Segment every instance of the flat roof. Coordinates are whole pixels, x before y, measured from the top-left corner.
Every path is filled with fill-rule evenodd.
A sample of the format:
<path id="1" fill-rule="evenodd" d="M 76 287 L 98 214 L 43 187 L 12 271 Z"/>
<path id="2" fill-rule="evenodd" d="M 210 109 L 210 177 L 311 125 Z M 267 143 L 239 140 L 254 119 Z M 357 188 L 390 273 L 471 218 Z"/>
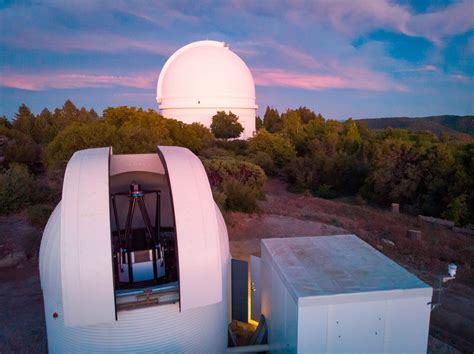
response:
<path id="1" fill-rule="evenodd" d="M 268 252 L 271 262 L 295 299 L 309 297 L 399 290 L 416 289 L 423 289 L 422 294 L 431 293 L 431 288 L 412 274 L 355 235 L 339 235 L 335 236 L 302 237 L 262 239 L 262 253 Z"/>

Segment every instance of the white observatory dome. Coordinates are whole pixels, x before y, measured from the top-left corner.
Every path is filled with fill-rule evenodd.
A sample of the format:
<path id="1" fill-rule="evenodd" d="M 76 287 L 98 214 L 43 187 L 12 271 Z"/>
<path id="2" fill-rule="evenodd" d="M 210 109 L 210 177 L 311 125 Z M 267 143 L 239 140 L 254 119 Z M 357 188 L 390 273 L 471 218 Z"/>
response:
<path id="1" fill-rule="evenodd" d="M 160 73 L 157 86 L 157 101 L 163 116 L 180 120 L 186 123 L 199 122 L 208 127 L 217 111 L 231 111 L 239 117 L 239 121 L 244 128 L 241 138 L 250 138 L 255 131 L 255 118 L 257 106 L 255 102 L 255 87 L 252 75 L 249 69 L 242 59 L 229 49 L 227 43 L 207 40 L 191 43 L 179 49 L 167 60 Z"/>
<path id="2" fill-rule="evenodd" d="M 156 154 L 114 155 L 109 147 L 77 151 L 70 160 L 66 169 L 61 200 L 50 217 L 42 238 L 39 262 L 49 348 L 49 353 L 88 352 L 196 352 L 223 353 L 227 346 L 227 338 L 230 254 L 226 227 L 220 211 L 214 202 L 206 173 L 199 159 L 188 149 L 176 147 L 159 147 Z"/>

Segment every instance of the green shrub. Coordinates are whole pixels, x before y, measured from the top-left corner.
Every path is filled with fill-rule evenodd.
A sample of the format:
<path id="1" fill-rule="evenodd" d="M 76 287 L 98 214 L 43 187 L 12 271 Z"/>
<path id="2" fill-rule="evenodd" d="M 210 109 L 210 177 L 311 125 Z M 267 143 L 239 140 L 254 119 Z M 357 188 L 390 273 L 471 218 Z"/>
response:
<path id="1" fill-rule="evenodd" d="M 31 168 L 38 162 L 40 161 L 40 146 L 34 142 L 34 140 L 29 136 L 17 130 L 0 126 L 0 138 L 5 141 L 5 143 L 2 148 L 5 159 L 4 163 L 7 167 L 11 163 L 25 164 Z"/>
<path id="2" fill-rule="evenodd" d="M 288 163 L 285 171 L 287 179 L 289 184 L 288 188 L 290 192 L 297 193 L 301 193 L 309 189 L 312 183 L 313 179 L 313 167 L 311 163 L 311 159 L 308 157 L 297 157 Z"/>
<path id="3" fill-rule="evenodd" d="M 203 163 L 209 178 L 210 183 L 213 188 L 219 187 L 223 182 L 231 179 L 239 181 L 242 184 L 254 188 L 263 193 L 263 189 L 266 180 L 266 176 L 263 170 L 259 167 L 249 162 L 233 159 L 213 159 L 209 160 L 204 160 Z"/>
<path id="4" fill-rule="evenodd" d="M 296 152 L 293 145 L 289 139 L 281 135 L 270 133 L 264 129 L 260 129 L 253 138 L 249 139 L 249 152 L 255 154 L 259 152 L 266 152 L 272 159 L 276 167 L 281 168 L 285 166 L 290 161 L 296 157 Z"/>
<path id="5" fill-rule="evenodd" d="M 222 149 L 226 150 L 234 154 L 235 155 L 246 155 L 247 153 L 248 145 L 248 141 L 246 140 L 216 140 L 214 143 L 215 146 Z"/>
<path id="6" fill-rule="evenodd" d="M 276 170 L 274 162 L 272 158 L 269 154 L 265 152 L 260 151 L 249 157 L 250 161 L 259 166 L 264 170 L 267 175 L 274 175 L 276 174 Z"/>
<path id="7" fill-rule="evenodd" d="M 254 212 L 257 208 L 257 199 L 264 196 L 264 187 L 266 179 L 265 173 L 260 167 L 248 162 L 232 159 L 215 159 L 203 161 L 217 205 L 226 210 L 230 210 L 248 212 Z"/>
<path id="8" fill-rule="evenodd" d="M 313 192 L 313 194 L 317 197 L 328 199 L 331 199 L 336 197 L 336 193 L 334 191 L 332 186 L 330 185 L 324 184 L 317 187 L 316 188 Z"/>
<path id="9" fill-rule="evenodd" d="M 227 195 L 223 192 L 217 191 L 219 190 L 214 189 L 212 193 L 213 193 L 213 196 L 214 200 L 221 210 L 225 210 L 226 209 L 226 205 Z"/>
<path id="10" fill-rule="evenodd" d="M 225 158 L 232 157 L 234 156 L 233 152 L 217 147 L 209 147 L 204 149 L 200 152 L 199 156 L 206 159 Z"/>
<path id="11" fill-rule="evenodd" d="M 38 204 L 30 206 L 29 206 L 27 210 L 27 217 L 29 222 L 33 225 L 42 228 L 45 226 L 53 210 L 53 209 L 50 205 L 42 204 Z"/>
<path id="12" fill-rule="evenodd" d="M 226 197 L 225 202 L 225 209 L 229 210 L 238 211 L 249 213 L 255 212 L 257 209 L 257 200 L 259 196 L 260 191 L 255 188 L 248 185 L 243 184 L 237 180 L 231 179 L 230 180 L 224 181 L 222 187 L 223 193 Z"/>
<path id="13" fill-rule="evenodd" d="M 165 126 L 169 132 L 168 138 L 172 140 L 169 145 L 175 145 L 185 147 L 197 154 L 203 149 L 210 146 L 214 139 L 214 137 L 208 128 L 199 123 L 186 124 L 182 122 L 172 119 L 164 119 L 165 123 Z"/>
<path id="14" fill-rule="evenodd" d="M 156 152 L 156 145 L 171 145 L 172 141 L 169 136 L 169 132 L 163 119 L 157 114 L 139 111 L 136 115 L 129 118 L 123 125 L 116 129 L 109 125 L 107 129 L 111 129 L 110 134 L 114 134 L 118 137 L 109 142 L 109 146 L 113 146 L 116 153 L 122 153 L 131 154 Z"/>
<path id="15" fill-rule="evenodd" d="M 447 218 L 453 221 L 458 225 L 462 225 L 466 224 L 467 218 L 469 211 L 467 200 L 467 194 L 463 194 L 453 199 L 448 205 L 448 208 L 442 216 Z"/>
<path id="16" fill-rule="evenodd" d="M 79 150 L 84 149 L 98 147 L 106 147 L 110 146 L 119 140 L 116 130 L 113 126 L 107 124 L 102 120 L 87 124 L 73 123 L 59 133 L 47 147 L 45 153 L 45 159 L 48 166 L 53 169 L 63 168 L 74 153 Z"/>
<path id="17" fill-rule="evenodd" d="M 19 164 L 12 163 L 9 169 L 0 175 L 0 213 L 5 214 L 17 211 L 30 203 L 31 197 L 35 192 L 36 187 L 34 178 L 28 171 L 27 166 Z"/>

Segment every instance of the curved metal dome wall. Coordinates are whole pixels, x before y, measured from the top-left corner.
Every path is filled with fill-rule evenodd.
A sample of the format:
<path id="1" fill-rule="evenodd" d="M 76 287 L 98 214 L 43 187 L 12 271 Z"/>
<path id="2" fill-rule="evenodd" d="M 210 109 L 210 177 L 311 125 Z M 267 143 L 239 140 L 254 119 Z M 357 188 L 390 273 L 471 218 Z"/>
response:
<path id="1" fill-rule="evenodd" d="M 160 73 L 157 86 L 157 101 L 163 116 L 180 120 L 186 123 L 199 122 L 208 127 L 217 111 L 231 111 L 238 116 L 244 128 L 241 138 L 250 138 L 255 131 L 255 119 L 257 106 L 255 100 L 255 86 L 251 72 L 241 58 L 231 51 L 226 43 L 206 40 L 191 43 L 176 51 L 166 62 Z"/>
<path id="2" fill-rule="evenodd" d="M 114 351 L 135 352 L 142 351 L 165 352 L 224 352 L 227 344 L 228 298 L 230 257 L 227 231 L 219 210 L 214 202 L 205 172 L 198 158 L 187 149 L 175 147 L 158 147 L 159 154 L 155 154 L 161 173 L 168 175 L 175 214 L 179 266 L 180 302 L 118 311 L 115 317 L 111 256 L 109 194 L 108 177 L 115 172 L 109 167 L 114 158 L 110 148 L 90 149 L 76 152 L 67 165 L 63 189 L 63 198 L 52 213 L 44 232 L 40 250 L 40 274 L 44 300 L 49 352 L 107 352 Z M 119 161 L 125 161 L 129 168 L 147 168 L 153 155 L 117 155 Z"/>

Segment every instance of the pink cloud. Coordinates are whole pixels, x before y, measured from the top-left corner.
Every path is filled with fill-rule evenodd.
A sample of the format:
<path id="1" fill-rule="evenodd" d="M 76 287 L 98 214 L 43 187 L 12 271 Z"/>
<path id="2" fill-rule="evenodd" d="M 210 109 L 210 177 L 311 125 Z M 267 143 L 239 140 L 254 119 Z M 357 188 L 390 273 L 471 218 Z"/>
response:
<path id="1" fill-rule="evenodd" d="M 370 90 L 375 91 L 385 91 L 392 90 L 405 92 L 409 90 L 402 85 L 392 82 L 381 74 L 368 72 L 364 69 L 353 69 L 344 73 L 344 76 L 340 75 L 327 75 L 293 72 L 281 69 L 264 68 L 252 70 L 256 85 L 263 86 L 275 86 L 295 88 L 310 90 L 317 90 L 338 88 L 339 89 L 345 88 Z"/>
<path id="2" fill-rule="evenodd" d="M 341 88 L 345 86 L 344 80 L 336 76 L 331 76 L 308 74 L 293 73 L 282 69 L 252 69 L 256 85 L 263 86 L 278 86 L 298 88 L 313 90 L 317 90 L 325 88 Z"/>
<path id="3" fill-rule="evenodd" d="M 65 73 L 65 72 L 29 74 L 7 72 L 3 72 L 0 76 L 0 86 L 22 89 L 26 90 L 39 91 L 49 89 L 70 89 L 90 87 L 111 87 L 118 86 L 145 89 L 154 88 L 159 73 L 152 73 L 142 74 L 135 76 L 123 76 L 99 74 L 77 73 Z"/>

